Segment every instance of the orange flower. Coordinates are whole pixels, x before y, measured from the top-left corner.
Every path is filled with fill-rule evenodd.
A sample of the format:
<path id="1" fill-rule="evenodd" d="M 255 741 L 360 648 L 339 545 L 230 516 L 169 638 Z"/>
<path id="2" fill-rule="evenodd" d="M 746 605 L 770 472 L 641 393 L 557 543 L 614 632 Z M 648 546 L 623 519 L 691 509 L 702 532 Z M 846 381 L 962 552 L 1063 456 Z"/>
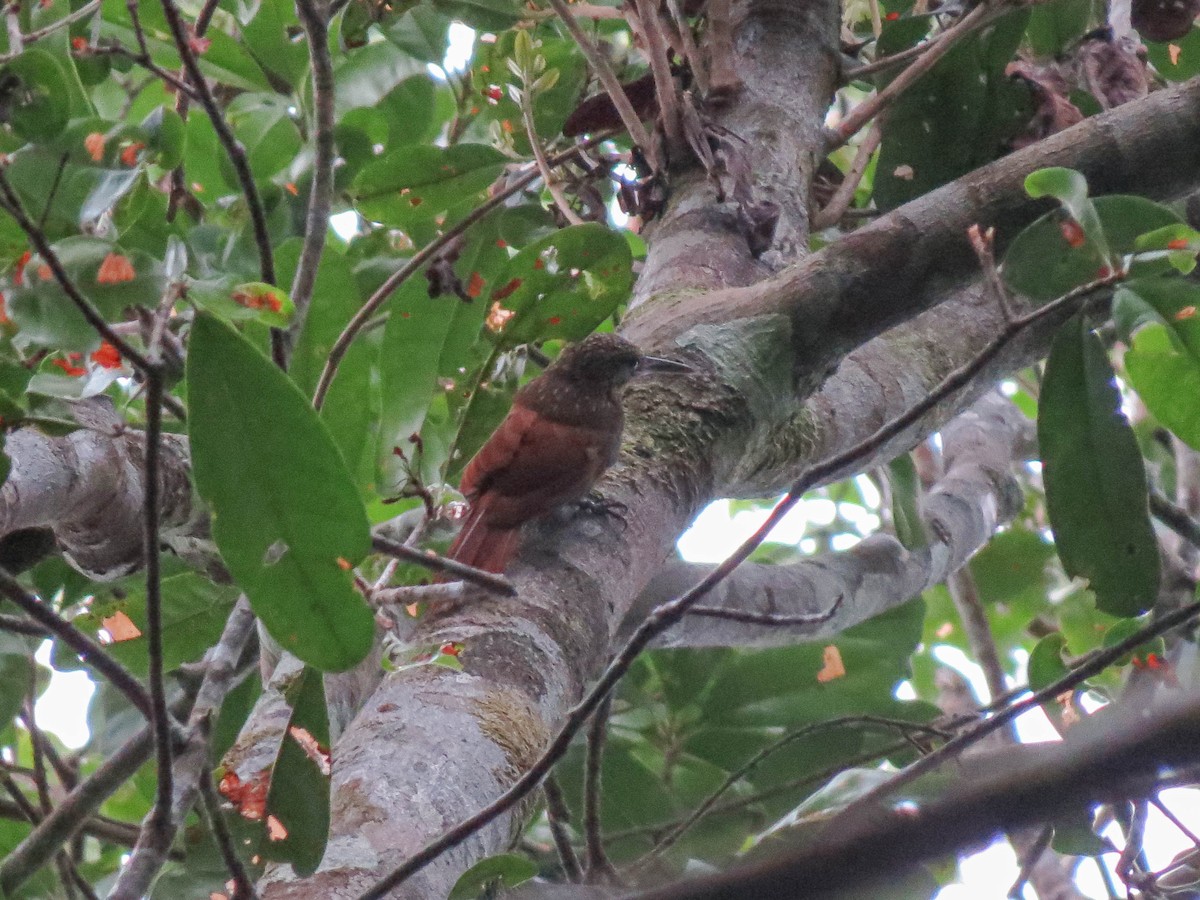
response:
<path id="1" fill-rule="evenodd" d="M 22 286 L 24 283 L 24 270 L 32 256 L 32 252 L 27 250 L 21 256 L 15 264 L 14 275 L 14 281 L 17 286 Z"/>
<path id="2" fill-rule="evenodd" d="M 99 162 L 103 159 L 105 144 L 105 138 L 103 134 L 99 132 L 91 132 L 84 138 L 84 147 L 94 162 Z"/>
<path id="3" fill-rule="evenodd" d="M 120 158 L 122 163 L 127 166 L 132 167 L 136 165 L 138 154 L 146 145 L 142 142 L 134 142 L 126 147 L 121 151 Z"/>
<path id="4" fill-rule="evenodd" d="M 74 51 L 78 52 L 82 52 L 88 49 L 88 42 L 87 38 L 81 36 L 77 36 L 71 39 L 71 45 Z"/>
<path id="5" fill-rule="evenodd" d="M 493 302 L 485 319 L 485 324 L 488 329 L 494 333 L 500 332 L 511 318 L 516 315 L 515 311 L 502 307 L 500 303 L 497 301 Z"/>
<path id="6" fill-rule="evenodd" d="M 74 364 L 81 359 L 81 354 L 77 353 L 69 353 L 66 359 L 56 359 L 52 361 L 52 364 L 60 368 L 67 376 L 74 377 L 78 377 L 86 374 L 86 368 Z"/>
<path id="7" fill-rule="evenodd" d="M 102 342 L 100 347 L 91 354 L 90 358 L 103 368 L 110 369 L 120 368 L 121 364 L 121 357 L 115 346 L 107 342 Z"/>
<path id="8" fill-rule="evenodd" d="M 467 289 L 467 295 L 472 299 L 478 297 L 481 293 L 484 286 L 485 282 L 481 275 L 476 271 L 472 271 Z"/>
<path id="9" fill-rule="evenodd" d="M 98 284 L 116 284 L 134 280 L 136 276 L 135 270 L 126 256 L 111 251 L 103 260 L 98 270 L 96 279 Z"/>

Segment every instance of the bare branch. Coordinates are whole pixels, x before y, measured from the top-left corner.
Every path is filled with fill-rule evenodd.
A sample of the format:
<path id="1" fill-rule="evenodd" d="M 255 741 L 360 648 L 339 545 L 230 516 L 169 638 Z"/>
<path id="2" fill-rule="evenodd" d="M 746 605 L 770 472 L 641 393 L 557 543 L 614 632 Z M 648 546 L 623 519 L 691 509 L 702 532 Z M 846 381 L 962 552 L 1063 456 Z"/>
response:
<path id="1" fill-rule="evenodd" d="M 308 43 L 313 93 L 313 138 L 314 146 L 313 173 L 306 212 L 304 241 L 290 293 L 295 307 L 295 317 L 289 329 L 288 355 L 305 322 L 328 232 L 333 192 L 333 167 L 336 155 L 334 109 L 334 75 L 329 46 L 327 8 L 323 0 L 297 0 L 296 9 Z"/>

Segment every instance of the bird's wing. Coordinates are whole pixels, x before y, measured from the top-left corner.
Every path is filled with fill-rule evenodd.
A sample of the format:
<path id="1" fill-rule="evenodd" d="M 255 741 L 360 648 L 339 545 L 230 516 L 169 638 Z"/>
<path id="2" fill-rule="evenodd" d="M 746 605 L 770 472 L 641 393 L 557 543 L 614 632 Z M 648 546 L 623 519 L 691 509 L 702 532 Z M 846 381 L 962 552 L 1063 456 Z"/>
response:
<path id="1" fill-rule="evenodd" d="M 465 467 L 460 483 L 460 491 L 469 500 L 488 490 L 495 478 L 510 466 L 525 438 L 526 433 L 537 418 L 536 414 L 524 407 L 514 405 L 505 419 Z"/>
<path id="2" fill-rule="evenodd" d="M 461 490 L 468 498 L 486 500 L 488 522 L 497 527 L 512 527 L 545 514 L 558 505 L 581 497 L 610 463 L 613 454 L 611 438 L 589 429 L 549 421 L 524 407 L 516 406 L 464 471 Z"/>

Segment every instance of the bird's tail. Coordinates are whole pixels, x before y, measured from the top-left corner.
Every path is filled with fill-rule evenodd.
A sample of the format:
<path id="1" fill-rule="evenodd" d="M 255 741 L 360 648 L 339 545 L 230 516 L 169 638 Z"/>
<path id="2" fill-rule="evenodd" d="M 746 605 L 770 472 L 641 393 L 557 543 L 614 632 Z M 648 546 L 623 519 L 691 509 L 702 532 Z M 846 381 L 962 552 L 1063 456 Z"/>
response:
<path id="1" fill-rule="evenodd" d="M 469 566 L 498 574 L 503 572 L 516 552 L 520 535 L 520 528 L 499 528 L 490 526 L 484 522 L 483 510 L 473 510 L 447 552 L 448 557 Z"/>

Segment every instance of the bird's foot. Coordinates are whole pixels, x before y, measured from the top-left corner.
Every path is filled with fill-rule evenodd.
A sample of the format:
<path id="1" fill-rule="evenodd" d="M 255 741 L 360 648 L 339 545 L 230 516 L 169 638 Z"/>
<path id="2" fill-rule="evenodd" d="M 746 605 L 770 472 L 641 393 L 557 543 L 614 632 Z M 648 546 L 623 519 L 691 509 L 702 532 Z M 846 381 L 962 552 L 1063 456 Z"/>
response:
<path id="1" fill-rule="evenodd" d="M 612 518 L 617 520 L 623 525 L 627 524 L 625 518 L 628 512 L 627 504 L 604 497 L 597 492 L 593 491 L 577 502 L 577 508 L 582 512 L 592 515 L 598 515 Z"/>

